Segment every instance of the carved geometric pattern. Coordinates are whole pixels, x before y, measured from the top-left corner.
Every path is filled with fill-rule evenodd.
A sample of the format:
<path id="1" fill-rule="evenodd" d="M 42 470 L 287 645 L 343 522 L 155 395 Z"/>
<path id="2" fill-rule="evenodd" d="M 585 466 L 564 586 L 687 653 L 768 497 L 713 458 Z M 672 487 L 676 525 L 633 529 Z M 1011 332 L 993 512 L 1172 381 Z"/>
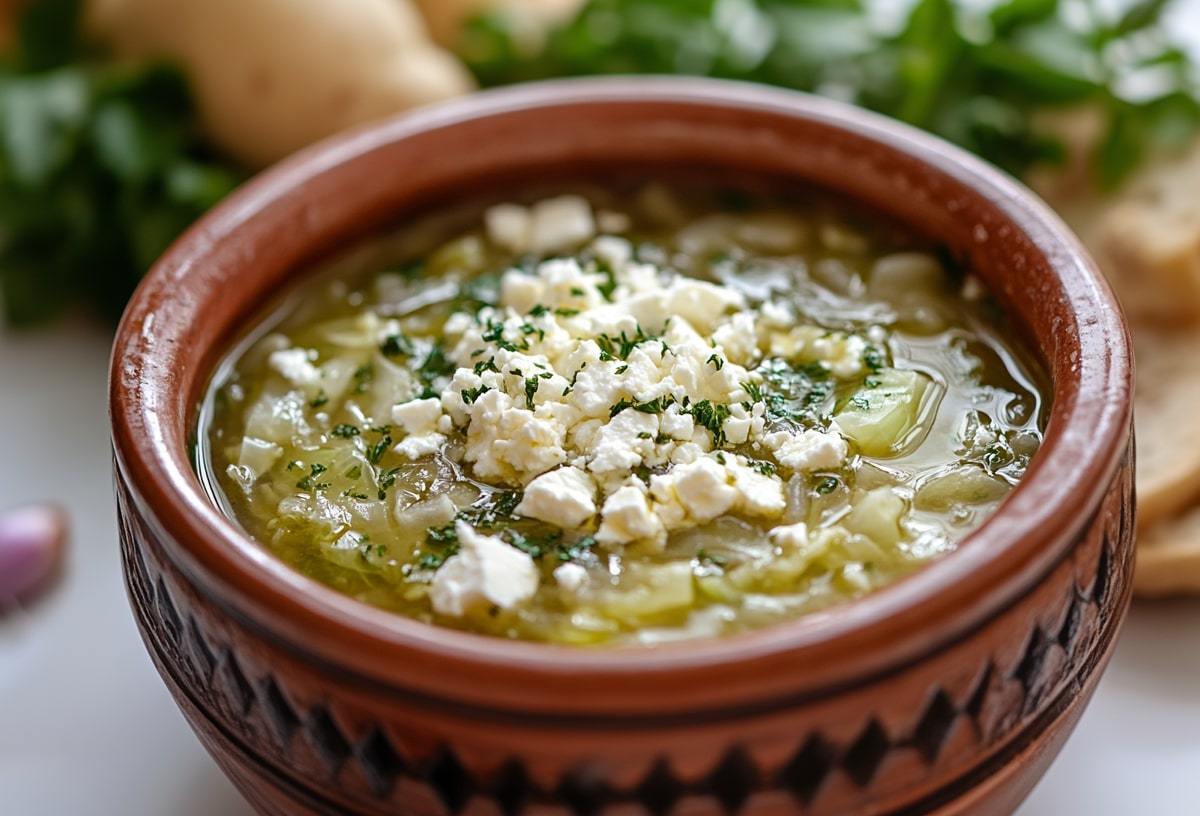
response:
<path id="1" fill-rule="evenodd" d="M 351 730 L 322 702 L 300 704 L 287 690 L 284 679 L 267 671 L 250 677 L 230 644 L 204 632 L 193 612 L 171 595 L 168 573 L 150 569 L 145 556 L 153 536 L 141 526 L 122 484 L 118 483 L 121 540 L 129 593 L 153 649 L 157 643 L 162 661 L 173 665 L 177 680 L 195 685 L 189 692 L 207 701 L 267 764 L 295 753 L 301 739 L 318 761 L 322 786 L 346 785 L 345 765 L 353 764 L 364 785 L 343 792 L 348 800 L 375 799 L 371 812 L 387 811 L 399 784 L 422 786 L 453 816 L 481 797 L 503 816 L 517 816 L 541 805 L 556 804 L 579 816 L 595 816 L 610 806 L 636 804 L 653 816 L 665 816 L 686 797 L 705 797 L 722 813 L 740 813 L 751 796 L 761 792 L 785 791 L 807 813 L 837 775 L 868 795 L 883 764 L 893 754 L 910 749 L 927 767 L 934 768 L 957 725 L 966 724 L 979 745 L 994 741 L 1021 718 L 1037 712 L 1071 672 L 1087 660 L 1116 606 L 1107 604 L 1118 576 L 1128 577 L 1133 518 L 1128 474 L 1123 474 L 1114 520 L 1099 512 L 1092 527 L 1102 526 L 1095 571 L 1074 581 L 1056 620 L 1035 622 L 1015 660 L 987 659 L 959 693 L 933 683 L 906 727 L 889 729 L 881 719 L 870 716 L 848 739 L 817 732 L 797 735 L 794 749 L 770 772 L 742 745 L 731 745 L 708 772 L 681 779 L 665 756 L 652 763 L 638 782 L 619 788 L 587 764 L 568 771 L 549 786 L 535 780 L 519 759 L 509 758 L 485 774 L 473 773 L 451 747 L 444 745 L 420 758 L 409 755 L 380 723 Z M 261 727 L 236 730 L 238 721 L 261 722 Z M 1124 553 L 1124 563 L 1113 569 L 1115 553 Z"/>

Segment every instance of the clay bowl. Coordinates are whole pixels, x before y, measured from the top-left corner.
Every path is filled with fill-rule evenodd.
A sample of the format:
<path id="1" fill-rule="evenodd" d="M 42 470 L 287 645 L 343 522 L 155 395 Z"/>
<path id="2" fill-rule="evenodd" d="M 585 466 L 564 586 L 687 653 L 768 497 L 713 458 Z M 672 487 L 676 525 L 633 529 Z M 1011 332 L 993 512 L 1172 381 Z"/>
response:
<path id="1" fill-rule="evenodd" d="M 1007 813 L 1043 773 L 1078 719 L 1110 654 L 1130 597 L 1133 533 L 1130 346 L 1118 307 L 1084 252 L 1058 219 L 1021 186 L 956 149 L 904 126 L 833 102 L 757 87 L 698 80 L 621 79 L 552 83 L 490 93 L 387 122 L 311 149 L 249 183 L 184 236 L 157 265 L 134 297 L 116 339 L 111 376 L 111 407 L 125 576 L 137 622 L 160 673 L 205 746 L 255 807 L 265 814 L 428 814 Z M 681 164 L 815 183 L 877 208 L 940 240 L 973 268 L 1026 331 L 1053 382 L 1053 409 L 1043 450 L 1002 509 L 947 558 L 866 599 L 752 634 L 655 649 L 574 650 L 445 631 L 361 605 L 295 573 L 258 546 L 207 499 L 188 461 L 198 399 L 223 350 L 261 304 L 318 256 L 427 205 L 484 184 L 605 166 Z"/>

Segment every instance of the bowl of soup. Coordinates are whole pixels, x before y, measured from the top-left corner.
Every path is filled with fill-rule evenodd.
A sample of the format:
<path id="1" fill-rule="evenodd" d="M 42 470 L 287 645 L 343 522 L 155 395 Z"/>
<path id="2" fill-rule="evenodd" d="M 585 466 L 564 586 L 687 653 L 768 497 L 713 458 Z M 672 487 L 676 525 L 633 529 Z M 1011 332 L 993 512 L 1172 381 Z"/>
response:
<path id="1" fill-rule="evenodd" d="M 129 596 L 149 652 L 201 741 L 262 813 L 1007 812 L 1030 790 L 1071 730 L 1106 663 L 1128 602 L 1133 522 L 1129 343 L 1118 306 L 1073 237 L 1028 190 L 953 148 L 888 120 L 815 98 L 711 80 L 565 81 L 490 93 L 360 131 L 308 150 L 251 182 L 189 232 L 157 265 L 130 304 L 114 347 L 111 392 L 118 507 Z"/>

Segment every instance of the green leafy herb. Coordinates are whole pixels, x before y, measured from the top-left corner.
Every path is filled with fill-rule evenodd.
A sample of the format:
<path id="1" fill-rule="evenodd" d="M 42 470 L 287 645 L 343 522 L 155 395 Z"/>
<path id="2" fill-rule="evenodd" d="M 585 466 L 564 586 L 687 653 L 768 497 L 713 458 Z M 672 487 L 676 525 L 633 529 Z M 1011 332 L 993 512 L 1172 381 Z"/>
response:
<path id="1" fill-rule="evenodd" d="M 353 374 L 353 392 L 356 394 L 362 394 L 366 392 L 374 379 L 375 373 L 373 365 L 368 363 L 357 368 Z"/>
<path id="2" fill-rule="evenodd" d="M 826 495 L 833 492 L 841 485 L 837 478 L 830 476 L 820 478 L 815 487 L 817 494 Z"/>
<path id="3" fill-rule="evenodd" d="M 444 562 L 458 552 L 460 545 L 454 524 L 453 523 L 440 527 L 432 527 L 427 529 L 424 545 L 414 556 L 414 563 L 417 568 L 424 570 L 435 570 L 441 567 Z"/>
<path id="4" fill-rule="evenodd" d="M 415 352 L 414 346 L 411 339 L 401 333 L 390 335 L 380 344 L 380 351 L 389 358 L 406 357 L 412 356 Z"/>
<path id="5" fill-rule="evenodd" d="M 468 404 L 473 404 L 478 398 L 491 389 L 488 385 L 481 385 L 472 389 L 464 389 L 459 393 L 464 403 Z"/>
<path id="6" fill-rule="evenodd" d="M 392 444 L 393 440 L 389 432 L 384 432 L 379 440 L 372 445 L 369 445 L 366 453 L 368 461 L 373 465 L 378 465 Z"/>
<path id="7" fill-rule="evenodd" d="M 752 463 L 753 469 L 759 473 L 766 476 L 771 476 L 777 474 L 777 469 L 775 465 L 769 462 L 763 461 L 756 461 Z"/>
<path id="8" fill-rule="evenodd" d="M 670 405 L 674 403 L 674 398 L 670 396 L 661 396 L 651 401 L 643 403 L 635 403 L 629 400 L 623 399 L 610 408 L 610 418 L 614 417 L 626 409 L 629 408 L 642 413 L 653 414 L 661 414 Z"/>
<path id="9" fill-rule="evenodd" d="M 601 334 L 594 338 L 601 351 L 601 360 L 618 358 L 625 360 L 637 345 L 657 338 L 646 334 L 639 324 L 632 338 L 623 331 L 616 337 L 606 334 Z"/>
<path id="10" fill-rule="evenodd" d="M 559 545 L 556 552 L 559 562 L 577 562 L 585 559 L 593 552 L 597 542 L 593 536 L 587 535 L 573 542 Z"/>
<path id="11" fill-rule="evenodd" d="M 703 400 L 693 404 L 688 410 L 696 424 L 708 429 L 713 438 L 713 445 L 719 447 L 726 443 L 726 436 L 723 426 L 725 421 L 730 415 L 730 409 L 728 405 L 713 403 L 708 400 Z"/>
<path id="12" fill-rule="evenodd" d="M 381 502 L 387 499 L 387 491 L 393 487 L 400 472 L 400 467 L 393 467 L 379 473 L 377 477 L 378 498 Z"/>
<path id="13" fill-rule="evenodd" d="M 886 354 L 878 347 L 874 345 L 868 345 L 864 350 L 862 354 L 862 361 L 864 366 L 873 374 L 878 374 L 887 364 Z"/>
<path id="14" fill-rule="evenodd" d="M 1061 137 L 1038 126 L 1035 112 L 1088 105 L 1103 114 L 1107 134 L 1092 160 L 1096 179 L 1107 187 L 1119 182 L 1150 150 L 1196 132 L 1200 119 L 1193 65 L 1173 41 L 1164 19 L 1167 0 L 1137 0 L 1115 15 L 1100 12 L 1098 3 L 1073 4 L 1070 0 L 1006 0 L 985 4 L 958 3 L 953 0 L 917 0 L 897 27 L 881 28 L 870 4 L 851 0 L 694 0 L 589 0 L 575 16 L 548 34 L 541 48 L 529 48 L 525 30 L 501 13 L 479 17 L 463 33 L 459 50 L 484 86 L 559 76 L 597 74 L 696 74 L 737 79 L 835 95 L 944 136 L 1019 176 L 1038 164 L 1063 162 L 1066 151 Z"/>
<path id="15" fill-rule="evenodd" d="M 446 355 L 443 346 L 439 343 L 434 343 L 420 365 L 417 372 L 423 381 L 427 384 L 439 377 L 452 375 L 457 367 Z"/>
<path id="16" fill-rule="evenodd" d="M 563 532 L 559 530 L 550 531 L 540 536 L 526 535 L 514 530 L 510 530 L 506 533 L 508 541 L 513 547 L 526 553 L 533 559 L 540 559 L 549 552 L 553 551 L 557 552 L 559 543 L 563 537 Z"/>
<path id="17" fill-rule="evenodd" d="M 478 528 L 488 528 L 493 527 L 498 523 L 513 520 L 516 506 L 520 503 L 523 495 L 521 491 L 506 491 L 498 493 L 486 495 L 477 503 L 459 512 L 459 518 Z"/>
<path id="18" fill-rule="evenodd" d="M 80 0 L 42 0 L 30 4 L 17 23 L 17 40 L 11 59 L 0 67 L 0 282 L 4 316 L 12 324 L 32 324 L 56 318 L 75 305 L 91 307 L 116 318 L 142 274 L 190 223 L 221 199 L 242 179 L 242 172 L 214 156 L 201 139 L 188 88 L 178 73 L 160 66 L 137 66 L 98 59 L 83 46 Z"/>
<path id="19" fill-rule="evenodd" d="M 345 423 L 339 423 L 332 429 L 331 434 L 336 437 L 343 438 L 349 438 L 360 435 L 361 431 L 357 426 Z"/>
<path id="20" fill-rule="evenodd" d="M 304 490 L 322 490 L 328 488 L 329 484 L 316 482 L 316 478 L 327 471 L 327 466 L 317 463 L 313 463 L 310 467 L 310 472 L 297 483 L 297 488 Z"/>
<path id="21" fill-rule="evenodd" d="M 473 370 L 476 375 L 480 375 L 486 371 L 491 371 L 499 374 L 500 372 L 495 363 L 495 357 L 490 357 L 485 361 L 480 361 L 475 363 Z"/>

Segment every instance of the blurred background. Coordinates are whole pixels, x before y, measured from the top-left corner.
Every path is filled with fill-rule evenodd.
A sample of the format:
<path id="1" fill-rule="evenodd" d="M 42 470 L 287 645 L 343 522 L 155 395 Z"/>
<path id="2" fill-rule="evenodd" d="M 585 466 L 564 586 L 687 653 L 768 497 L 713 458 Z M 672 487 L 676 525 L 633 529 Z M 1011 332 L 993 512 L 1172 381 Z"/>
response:
<path id="1" fill-rule="evenodd" d="M 961 145 L 1031 185 L 1073 225 L 1108 274 L 1132 319 L 1142 375 L 1138 386 L 1139 490 L 1143 500 L 1139 599 L 1096 698 L 1061 757 L 1021 811 L 1024 816 L 1059 814 L 1195 814 L 1200 795 L 1200 602 L 1184 597 L 1200 590 L 1200 446 L 1192 429 L 1200 382 L 1200 161 L 1200 0 L 877 0 L 0 0 L 0 814 L 249 814 L 192 736 L 141 646 L 121 587 L 104 389 L 112 329 L 140 276 L 180 232 L 252 173 L 337 131 L 482 88 L 567 75 L 677 73 L 743 79 L 832 96 L 911 123 Z"/>

